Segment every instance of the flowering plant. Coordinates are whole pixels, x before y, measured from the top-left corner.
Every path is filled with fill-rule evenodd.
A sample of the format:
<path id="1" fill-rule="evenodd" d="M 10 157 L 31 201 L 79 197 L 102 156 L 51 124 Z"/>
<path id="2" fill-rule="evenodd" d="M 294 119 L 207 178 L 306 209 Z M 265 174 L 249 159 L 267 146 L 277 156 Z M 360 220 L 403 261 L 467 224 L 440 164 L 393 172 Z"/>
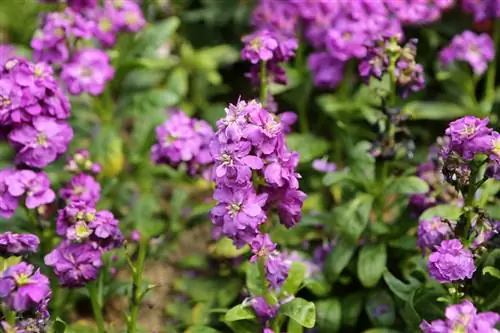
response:
<path id="1" fill-rule="evenodd" d="M 500 2 L 496 0 L 286 0 L 230 1 L 138 0 L 35 0 L 28 2 L 0 2 L 0 278 L 0 332 L 58 332 L 313 333 L 359 332 L 368 333 L 494 333 L 500 331 L 500 213 L 499 209 L 500 147 L 496 54 L 500 45 Z"/>

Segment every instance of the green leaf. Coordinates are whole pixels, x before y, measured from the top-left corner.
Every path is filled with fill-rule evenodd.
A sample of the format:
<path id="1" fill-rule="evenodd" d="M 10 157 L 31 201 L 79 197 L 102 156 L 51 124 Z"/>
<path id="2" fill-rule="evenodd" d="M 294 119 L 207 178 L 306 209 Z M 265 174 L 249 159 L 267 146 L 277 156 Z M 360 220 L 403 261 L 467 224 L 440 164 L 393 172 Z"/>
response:
<path id="1" fill-rule="evenodd" d="M 187 70 L 181 67 L 177 67 L 179 68 L 174 69 L 170 75 L 167 82 L 167 86 L 168 90 L 180 97 L 185 97 L 188 91 L 188 74 Z"/>
<path id="2" fill-rule="evenodd" d="M 333 211 L 333 230 L 347 237 L 354 242 L 357 242 L 368 224 L 373 202 L 373 197 L 368 194 L 360 194 L 352 200 L 346 203 L 336 207 Z"/>
<path id="3" fill-rule="evenodd" d="M 115 177 L 123 170 L 125 159 L 123 148 L 123 141 L 117 129 L 111 126 L 101 127 L 99 132 L 93 138 L 93 142 L 92 146 L 94 149 L 94 157 L 102 166 L 102 175 L 109 178 Z"/>
<path id="4" fill-rule="evenodd" d="M 338 278 L 341 273 L 350 261 L 358 245 L 350 241 L 342 238 L 334 248 L 334 250 L 330 252 L 326 259 L 325 266 L 325 273 L 329 281 L 333 282 Z"/>
<path id="5" fill-rule="evenodd" d="M 264 294 L 264 290 L 262 284 L 262 278 L 261 278 L 259 269 L 257 264 L 249 263 L 248 263 L 246 271 L 246 286 L 250 292 L 251 296 L 257 296 L 262 295 Z"/>
<path id="6" fill-rule="evenodd" d="M 322 138 L 316 137 L 310 134 L 303 134 L 293 133 L 288 135 L 287 136 L 287 143 L 290 150 L 294 150 L 298 152 L 300 156 L 300 163 L 305 164 L 309 163 L 316 158 L 322 157 L 327 151 L 329 146 L 328 142 Z"/>
<path id="7" fill-rule="evenodd" d="M 395 277 L 387 270 L 383 273 L 383 277 L 390 290 L 399 298 L 404 301 L 409 301 L 412 297 L 412 295 L 418 286 L 406 284 Z"/>
<path id="8" fill-rule="evenodd" d="M 315 296 L 319 297 L 324 296 L 330 292 L 331 291 L 331 287 L 332 285 L 326 281 L 325 276 L 321 273 L 316 273 L 313 278 L 309 278 L 304 281 L 305 288 L 312 292 Z"/>
<path id="9" fill-rule="evenodd" d="M 241 321 L 229 322 L 225 322 L 226 325 L 231 328 L 231 330 L 235 333 L 254 333 L 259 332 L 260 329 L 261 331 L 260 325 L 253 321 L 247 320 L 239 320 Z"/>
<path id="10" fill-rule="evenodd" d="M 386 245 L 383 243 L 380 244 L 368 244 L 362 247 L 360 251 L 357 263 L 357 270 L 359 279 L 363 286 L 370 288 L 375 287 L 382 276 L 386 266 L 387 256 L 387 252 Z"/>
<path id="11" fill-rule="evenodd" d="M 415 101 L 407 103 L 403 109 L 403 112 L 409 115 L 410 118 L 418 120 L 423 119 L 432 120 L 453 119 L 458 118 L 465 115 L 469 113 L 468 109 L 464 108 L 457 104 L 446 102 Z"/>
<path id="12" fill-rule="evenodd" d="M 298 292 L 301 287 L 304 280 L 307 268 L 303 263 L 297 262 L 293 262 L 289 270 L 288 276 L 281 289 L 280 294 L 280 298 L 288 296 L 294 295 Z"/>
<path id="13" fill-rule="evenodd" d="M 341 326 L 342 320 L 342 306 L 340 302 L 337 298 L 333 298 L 329 299 L 316 302 L 316 310 L 317 322 L 316 326 L 320 333 L 335 333 L 339 331 Z"/>
<path id="14" fill-rule="evenodd" d="M 217 256 L 227 258 L 235 258 L 240 256 L 248 252 L 250 247 L 246 246 L 245 246 L 239 249 L 233 244 L 232 240 L 226 237 L 222 237 L 216 242 L 214 250 L 214 254 Z"/>
<path id="15" fill-rule="evenodd" d="M 54 322 L 53 329 L 54 329 L 54 333 L 64 333 L 66 330 L 67 324 L 60 318 L 58 316 Z"/>
<path id="16" fill-rule="evenodd" d="M 188 328 L 187 329 L 184 333 L 216 333 L 220 332 L 210 327 L 195 325 L 197 326 L 192 326 Z"/>
<path id="17" fill-rule="evenodd" d="M 303 333 L 303 326 L 302 326 L 294 320 L 292 319 L 291 319 L 288 321 L 286 333 Z"/>
<path id="18" fill-rule="evenodd" d="M 347 168 L 342 170 L 328 173 L 324 176 L 322 181 L 323 185 L 327 186 L 331 186 L 346 180 L 352 180 L 352 178 Z"/>
<path id="19" fill-rule="evenodd" d="M 403 177 L 397 178 L 393 181 L 390 184 L 386 190 L 387 193 L 395 193 L 408 195 L 409 194 L 422 193 L 426 193 L 429 191 L 429 187 L 427 183 L 419 177 L 413 176 Z"/>
<path id="20" fill-rule="evenodd" d="M 458 219 L 462 212 L 462 208 L 455 205 L 449 204 L 442 204 L 430 208 L 426 210 L 420 215 L 419 220 L 431 219 L 431 218 L 436 216 L 446 218 L 452 220 Z"/>
<path id="21" fill-rule="evenodd" d="M 152 24 L 146 27 L 140 34 L 137 42 L 131 50 L 125 50 L 132 54 L 139 54 L 145 57 L 153 58 L 156 57 L 157 50 L 165 43 L 169 41 L 176 30 L 180 25 L 180 19 L 176 17 L 171 17 L 157 24 Z"/>
<path id="22" fill-rule="evenodd" d="M 316 314 L 315 307 L 314 303 L 305 300 L 301 298 L 296 298 L 291 301 L 282 305 L 280 309 L 280 313 L 294 320 L 299 324 L 306 328 L 310 328 L 314 327 L 316 319 Z"/>
<path id="23" fill-rule="evenodd" d="M 227 311 L 224 317 L 224 321 L 226 322 L 230 322 L 248 319 L 252 319 L 256 317 L 256 316 L 252 308 L 248 306 L 244 306 L 240 304 L 236 306 Z"/>
<path id="24" fill-rule="evenodd" d="M 382 290 L 383 291 L 376 291 L 369 294 L 365 306 L 365 310 L 370 320 L 374 326 L 380 326 L 389 327 L 393 325 L 395 321 L 396 317 L 396 312 L 394 302 L 391 296 L 387 292 Z"/>
<path id="25" fill-rule="evenodd" d="M 342 302 L 343 306 L 342 315 L 342 319 L 343 325 L 350 327 L 354 327 L 358 324 L 358 319 L 361 313 L 364 298 L 363 294 L 358 292 L 359 293 L 352 293 L 348 294 Z"/>
<path id="26" fill-rule="evenodd" d="M 500 279 L 500 270 L 492 266 L 486 266 L 488 267 L 484 267 L 482 271 L 483 275 L 489 274 L 490 275 L 498 279 Z"/>

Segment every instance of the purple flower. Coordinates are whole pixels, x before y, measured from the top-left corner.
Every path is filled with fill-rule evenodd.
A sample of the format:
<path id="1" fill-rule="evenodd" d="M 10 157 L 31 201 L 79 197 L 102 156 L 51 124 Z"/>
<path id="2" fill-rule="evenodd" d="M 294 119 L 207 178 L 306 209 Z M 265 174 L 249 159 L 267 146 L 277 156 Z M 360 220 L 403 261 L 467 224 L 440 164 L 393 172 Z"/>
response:
<path id="1" fill-rule="evenodd" d="M 337 22 L 335 29 L 330 29 L 326 37 L 326 49 L 332 57 L 344 62 L 353 58 L 363 58 L 366 54 L 366 49 L 364 45 L 367 37 L 364 32 L 362 27 L 357 23 L 350 21 L 345 20 Z"/>
<path id="2" fill-rule="evenodd" d="M 269 31 L 264 29 L 264 30 L 257 31 L 249 35 L 244 36 L 242 40 L 245 45 L 241 52 L 241 56 L 243 60 L 249 60 L 252 64 L 256 64 L 262 61 L 270 61 L 274 57 L 279 45 L 274 35 Z"/>
<path id="3" fill-rule="evenodd" d="M 31 265 L 21 262 L 21 263 L 11 266 L 1 273 L 0 278 L 0 296 L 8 307 L 13 310 L 19 312 L 23 312 L 28 310 L 37 308 L 50 297 L 51 292 L 50 288 L 49 279 L 43 275 Z"/>
<path id="4" fill-rule="evenodd" d="M 327 52 L 316 52 L 310 54 L 308 58 L 308 66 L 313 76 L 313 81 L 316 86 L 322 88 L 334 88 L 338 86 L 343 79 L 344 75 L 344 62 L 333 57 Z"/>
<path id="5" fill-rule="evenodd" d="M 8 138 L 10 142 L 17 151 L 16 162 L 21 164 L 25 164 L 31 167 L 43 168 L 57 159 L 60 155 L 66 151 L 69 143 L 73 136 L 73 129 L 65 122 L 60 121 L 45 116 L 41 116 L 33 119 L 33 125 L 25 124 L 16 127 L 9 133 Z"/>
<path id="6" fill-rule="evenodd" d="M 99 211 L 92 220 L 86 221 L 88 224 L 88 226 L 92 233 L 90 239 L 98 244 L 103 250 L 107 251 L 112 249 L 121 247 L 124 241 L 124 237 L 119 228 L 119 221 L 115 219 L 112 213 L 108 211 Z"/>
<path id="7" fill-rule="evenodd" d="M 270 288 L 279 289 L 287 277 L 290 264 L 276 249 L 276 245 L 271 240 L 268 234 L 258 233 L 250 242 L 251 247 L 253 254 L 251 261 L 255 262 L 259 258 L 263 258 L 265 261 L 266 278 L 269 282 Z"/>
<path id="8" fill-rule="evenodd" d="M 493 60 L 495 56 L 495 50 L 493 41 L 490 36 L 485 33 L 481 34 L 476 34 L 470 31 L 466 31 L 461 34 L 454 37 L 450 44 L 440 52 L 439 58 L 442 65 L 447 66 L 455 61 L 463 61 L 469 64 L 472 68 L 475 75 L 481 75 L 486 71 L 489 62 Z"/>
<path id="9" fill-rule="evenodd" d="M 50 187 L 50 181 L 47 175 L 43 172 L 36 172 L 29 170 L 22 170 L 15 172 L 5 179 L 5 184 L 7 185 L 9 193 L 13 196 L 18 197 L 25 195 L 25 203 L 27 208 L 32 209 L 36 208 L 54 201 L 56 197 L 54 192 Z"/>
<path id="10" fill-rule="evenodd" d="M 0 254 L 6 254 L 23 255 L 29 253 L 33 253 L 37 252 L 40 242 L 39 238 L 35 235 L 29 234 L 18 234 L 10 232 L 0 233 Z"/>
<path id="11" fill-rule="evenodd" d="M 117 26 L 119 30 L 130 32 L 137 32 L 143 28 L 146 23 L 140 7 L 135 1 L 131 0 L 105 0 L 105 7 L 112 12 L 113 23 Z"/>
<path id="12" fill-rule="evenodd" d="M 274 318 L 276 315 L 278 309 L 277 305 L 273 306 L 268 304 L 264 297 L 259 296 L 254 298 L 251 301 L 251 305 L 255 312 L 258 317 L 263 321 L 267 321 Z"/>
<path id="13" fill-rule="evenodd" d="M 464 247 L 460 241 L 456 239 L 450 240 L 443 240 L 440 245 L 436 246 L 436 251 L 431 254 L 429 258 L 428 267 L 431 276 L 441 283 L 448 283 L 471 278 L 476 269 L 472 253 L 468 249 Z"/>
<path id="14" fill-rule="evenodd" d="M 68 0 L 68 6 L 72 8 L 77 12 L 83 9 L 91 9 L 96 7 L 97 5 L 98 7 L 98 0 Z"/>
<path id="15" fill-rule="evenodd" d="M 44 61 L 50 63 L 56 63 L 60 64 L 68 61 L 71 51 L 72 46 L 80 39 L 91 39 L 94 24 L 92 21 L 88 21 L 75 10 L 68 8 L 62 13 L 56 12 L 47 14 L 44 19 L 42 27 L 36 32 L 31 42 L 31 46 L 34 50 L 33 57 L 36 61 Z"/>
<path id="16" fill-rule="evenodd" d="M 106 6 L 102 8 L 97 8 L 91 12 L 91 19 L 96 23 L 93 27 L 93 35 L 104 47 L 108 48 L 113 46 L 116 42 L 116 37 L 120 27 L 118 25 L 116 22 L 116 13 L 113 8 L 109 8 L 109 6 Z"/>
<path id="17" fill-rule="evenodd" d="M 221 230 L 222 234 L 235 240 L 238 246 L 242 244 L 239 241 L 252 238 L 257 234 L 259 225 L 263 223 L 267 218 L 262 208 L 266 201 L 267 195 L 263 194 L 257 196 L 252 187 L 247 188 L 236 189 L 222 188 L 215 189 L 214 198 L 219 202 L 211 211 L 212 222 Z"/>
<path id="18" fill-rule="evenodd" d="M 285 1 L 265 0 L 261 0 L 252 14 L 252 23 L 255 27 L 268 29 L 272 31 L 275 31 L 284 35 L 295 35 L 298 18 L 298 16 L 296 5 L 290 2 Z"/>
<path id="19" fill-rule="evenodd" d="M 96 218 L 96 209 L 92 206 L 90 206 L 84 201 L 75 200 L 68 203 L 68 205 L 62 209 L 59 210 L 58 215 L 56 221 L 56 232 L 59 236 L 68 237 L 68 228 L 74 228 L 76 224 L 80 222 L 89 223 Z M 75 234 L 74 230 L 72 234 Z"/>
<path id="20" fill-rule="evenodd" d="M 439 245 L 443 240 L 451 238 L 453 235 L 453 231 L 449 224 L 444 221 L 442 221 L 440 217 L 434 217 L 429 220 L 420 220 L 418 228 L 418 239 L 417 243 L 420 249 L 424 251 L 425 249 L 434 250 L 435 246 Z"/>
<path id="21" fill-rule="evenodd" d="M 483 0 L 479 1 L 473 0 L 462 0 L 462 7 L 465 13 L 469 13 L 473 15 L 474 19 L 477 23 L 490 19 L 494 19 L 500 17 L 500 4 L 498 0 Z"/>
<path id="22" fill-rule="evenodd" d="M 62 198 L 69 202 L 74 201 L 81 201 L 85 202 L 88 206 L 94 206 L 100 198 L 101 187 L 99 183 L 91 176 L 85 174 L 81 174 L 75 176 L 71 178 L 70 182 L 64 187 L 60 190 L 60 194 Z"/>
<path id="23" fill-rule="evenodd" d="M 14 214 L 14 213 L 18 206 L 18 198 L 9 193 L 7 184 L 5 182 L 6 179 L 12 175 L 15 171 L 11 169 L 2 169 L 0 172 L 0 217 L 7 219 L 11 218 Z"/>
<path id="24" fill-rule="evenodd" d="M 84 286 L 87 282 L 95 280 L 99 270 L 102 266 L 101 257 L 101 250 L 92 246 L 90 243 L 74 244 L 64 241 L 54 250 L 45 256 L 45 264 L 53 268 L 55 274 L 58 278 L 62 286 L 69 287 L 79 287 Z"/>
<path id="25" fill-rule="evenodd" d="M 214 133 L 209 124 L 202 120 L 198 120 L 190 118 L 184 113 L 179 111 L 171 114 L 168 120 L 156 128 L 157 143 L 151 148 L 151 157 L 154 162 L 158 164 L 167 164 L 173 167 L 178 167 L 181 163 L 185 163 L 190 174 L 202 173 L 207 166 L 211 164 L 213 160 L 210 153 L 209 145 Z"/>
<path id="26" fill-rule="evenodd" d="M 319 172 L 328 173 L 335 172 L 336 170 L 336 166 L 334 163 L 328 162 L 327 156 L 323 158 L 314 160 L 312 164 L 313 169 Z"/>
<path id="27" fill-rule="evenodd" d="M 64 65 L 60 76 L 67 86 L 69 92 L 73 95 L 79 95 L 85 92 L 95 96 L 102 94 L 108 81 L 112 79 L 114 75 L 114 70 L 111 66 L 109 56 L 104 52 L 98 49 L 90 48 L 86 48 L 78 51 L 71 60 L 71 62 Z"/>
<path id="28" fill-rule="evenodd" d="M 500 316 L 498 313 L 490 312 L 477 313 L 477 309 L 470 301 L 466 300 L 459 304 L 453 304 L 448 306 L 445 311 L 446 320 L 435 320 L 430 323 L 423 321 L 420 326 L 424 333 L 446 333 L 450 332 L 485 333 L 494 333 L 498 331 L 494 328 L 500 321 Z"/>
<path id="29" fill-rule="evenodd" d="M 414 24 L 418 25 L 427 24 L 436 21 L 440 18 L 443 11 L 448 9 L 454 4 L 454 0 L 440 0 L 436 1 L 418 0 L 386 0 L 385 2 L 390 12 L 394 14 L 401 23 L 408 24 Z"/>

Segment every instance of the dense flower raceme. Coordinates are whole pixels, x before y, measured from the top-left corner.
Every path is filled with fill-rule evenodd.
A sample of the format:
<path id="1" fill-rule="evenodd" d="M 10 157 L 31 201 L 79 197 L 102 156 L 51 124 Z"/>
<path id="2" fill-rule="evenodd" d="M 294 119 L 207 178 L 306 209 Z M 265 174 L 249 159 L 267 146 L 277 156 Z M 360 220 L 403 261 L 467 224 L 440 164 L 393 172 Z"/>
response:
<path id="1" fill-rule="evenodd" d="M 15 125 L 22 123 L 30 123 L 40 116 L 50 117 L 59 120 L 64 120 L 68 118 L 70 114 L 70 105 L 68 100 L 58 86 L 57 82 L 53 76 L 53 72 L 51 68 L 43 63 L 33 63 L 20 58 L 15 58 L 6 62 L 2 67 L 0 74 L 0 126 Z M 47 135 L 52 136 L 56 135 L 52 129 Z M 45 130 L 34 125 L 39 132 Z M 44 142 L 41 137 L 38 143 L 43 144 Z"/>
<path id="2" fill-rule="evenodd" d="M 232 239 L 238 247 L 248 243 L 252 247 L 254 255 L 252 260 L 259 258 L 265 262 L 266 276 L 271 288 L 279 288 L 286 278 L 289 266 L 282 255 L 276 251 L 276 246 L 270 239 L 268 235 L 260 233 L 259 228 L 268 218 L 267 214 L 273 208 L 277 209 L 281 222 L 288 227 L 295 225 L 301 218 L 301 208 L 306 195 L 298 189 L 298 174 L 295 170 L 298 164 L 298 154 L 287 149 L 284 135 L 279 118 L 271 114 L 253 99 L 249 102 L 241 101 L 226 108 L 226 116 L 217 123 L 218 129 L 210 146 L 211 152 L 214 159 L 214 177 L 216 184 L 214 196 L 218 203 L 211 211 L 211 217 L 214 224 L 215 236 L 223 235 Z M 252 182 L 256 179 L 261 179 L 256 183 Z"/>
<path id="3" fill-rule="evenodd" d="M 404 98 L 411 92 L 416 92 L 422 90 L 425 84 L 423 66 L 415 62 L 415 58 L 417 50 L 416 45 L 416 40 L 411 40 L 401 47 L 398 42 L 398 36 L 394 36 L 387 38 L 379 38 L 374 40 L 367 48 L 366 56 L 361 62 L 359 66 L 359 72 L 361 77 L 367 80 L 371 77 L 381 79 L 383 75 L 391 71 L 399 92 Z M 394 65 L 391 69 L 391 61 Z"/>
<path id="4" fill-rule="evenodd" d="M 420 326 L 420 327 L 424 333 L 440 333 L 455 332 L 478 333 L 494 333 L 498 332 L 495 328 L 500 322 L 500 316 L 498 313 L 488 312 L 479 313 L 473 304 L 470 301 L 466 300 L 461 303 L 449 305 L 446 309 L 445 314 L 446 320 L 435 320 L 431 322 L 423 321 Z"/>
<path id="5" fill-rule="evenodd" d="M 462 0 L 462 7 L 464 11 L 473 15 L 475 21 L 480 22 L 484 21 L 488 19 L 494 19 L 500 17 L 500 1 L 496 0 L 483 0 L 479 1 L 473 0 Z"/>
<path id="6" fill-rule="evenodd" d="M 500 134 L 488 127 L 489 118 L 480 119 L 472 116 L 466 116 L 450 123 L 445 132 L 447 143 L 441 151 L 441 156 L 444 161 L 443 171 L 446 177 L 447 181 L 454 185 L 468 185 L 470 178 L 470 167 L 468 163 L 472 160 L 479 154 L 483 154 L 486 158 L 485 163 L 488 162 L 490 170 L 494 172 L 487 172 L 486 176 L 500 179 L 499 167 L 500 161 Z"/>
<path id="7" fill-rule="evenodd" d="M 29 264 L 22 262 L 11 266 L 0 273 L 0 299 L 11 309 L 17 312 L 22 312 L 35 309 L 47 302 L 51 295 L 49 279 Z"/>
<path id="8" fill-rule="evenodd" d="M 98 247 L 106 251 L 116 248 L 121 246 L 124 238 L 119 228 L 119 222 L 114 217 L 112 213 L 108 211 L 98 211 L 94 208 L 83 201 L 75 201 L 70 203 L 64 208 L 59 211 L 56 223 L 56 230 L 57 234 L 73 242 L 81 242 L 88 241 L 92 242 Z"/>
<path id="9" fill-rule="evenodd" d="M 88 282 L 96 279 L 99 270 L 102 266 L 101 256 L 102 250 L 93 246 L 91 242 L 81 243 L 72 243 L 69 241 L 63 241 L 57 248 L 45 256 L 45 264 L 53 268 L 54 273 L 59 279 L 61 285 L 68 287 L 79 287 L 83 286 Z"/>
<path id="10" fill-rule="evenodd" d="M 410 196 L 409 207 L 413 216 L 418 217 L 427 209 L 440 204 L 445 204 L 447 203 L 459 206 L 463 206 L 463 199 L 454 187 L 447 183 L 442 172 L 442 163 L 439 162 L 437 147 L 433 147 L 430 151 L 428 161 L 420 164 L 417 170 L 417 176 L 426 182 L 429 186 L 429 191 L 425 193 L 414 194 Z"/>
<path id="11" fill-rule="evenodd" d="M 439 58 L 442 65 L 447 66 L 456 61 L 463 61 L 469 64 L 473 70 L 474 74 L 481 75 L 486 71 L 489 62 L 493 60 L 495 56 L 495 49 L 493 41 L 487 33 L 479 34 L 470 31 L 466 31 L 461 34 L 454 37 L 450 44 L 441 51 L 439 55 Z"/>
<path id="12" fill-rule="evenodd" d="M 183 163 L 186 165 L 188 172 L 192 175 L 198 174 L 207 171 L 207 167 L 211 165 L 213 161 L 209 149 L 209 144 L 214 134 L 213 130 L 207 122 L 188 117 L 186 114 L 180 111 L 174 111 L 170 115 L 168 120 L 156 128 L 156 133 L 157 143 L 151 148 L 151 157 L 154 162 L 158 164 L 167 164 L 173 167 L 177 167 Z"/>
<path id="13" fill-rule="evenodd" d="M 35 253 L 38 249 L 40 242 L 39 238 L 35 235 L 29 234 L 18 234 L 10 232 L 0 233 L 0 255 L 4 255 L 8 256 L 13 255 L 21 255 L 31 253 Z"/>
<path id="14" fill-rule="evenodd" d="M 430 275 L 441 283 L 448 283 L 472 278 L 472 276 L 476 269 L 474 262 L 473 255 L 471 251 L 463 246 L 459 239 L 452 239 L 450 240 L 444 240 L 436 247 L 436 251 L 429 256 L 428 267 Z"/>
<path id="15" fill-rule="evenodd" d="M 64 199 L 69 203 L 75 201 L 81 201 L 85 202 L 88 206 L 94 206 L 100 200 L 101 186 L 92 176 L 82 173 L 72 177 L 69 183 L 64 186 L 60 191 L 60 196 Z"/>
<path id="16" fill-rule="evenodd" d="M 88 93 L 92 95 L 99 95 L 104 91 L 106 83 L 114 77 L 114 70 L 110 63 L 109 56 L 104 52 L 98 49 L 90 48 L 86 48 L 78 51 L 72 58 L 70 62 L 64 65 L 61 74 L 61 78 L 65 83 L 69 92 L 73 95 L 79 95 L 82 93 Z"/>

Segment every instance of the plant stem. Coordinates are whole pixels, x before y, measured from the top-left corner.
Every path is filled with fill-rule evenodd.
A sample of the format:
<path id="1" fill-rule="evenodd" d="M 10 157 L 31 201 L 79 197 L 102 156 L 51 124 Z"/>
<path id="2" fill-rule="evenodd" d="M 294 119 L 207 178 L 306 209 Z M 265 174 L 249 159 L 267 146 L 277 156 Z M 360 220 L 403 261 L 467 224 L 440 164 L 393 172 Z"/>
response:
<path id="1" fill-rule="evenodd" d="M 471 174 L 469 179 L 469 183 L 465 197 L 464 210 L 466 214 L 466 225 L 464 231 L 464 240 L 467 246 L 469 242 L 469 235 L 472 222 L 474 215 L 473 209 L 475 204 L 475 193 L 477 188 L 475 184 L 478 172 L 478 168 L 472 166 Z"/>
<path id="2" fill-rule="evenodd" d="M 137 325 L 137 318 L 139 307 L 143 297 L 143 294 L 141 290 L 141 286 L 144 269 L 144 266 L 148 248 L 148 241 L 145 239 L 141 239 L 139 246 L 139 250 L 137 259 L 133 268 L 133 277 L 132 292 L 130 297 L 129 306 L 130 317 L 128 319 L 128 324 L 127 333 L 135 333 Z"/>
<path id="3" fill-rule="evenodd" d="M 106 332 L 104 320 L 102 313 L 102 307 L 99 301 L 100 298 L 98 286 L 96 281 L 91 281 L 87 286 L 92 306 L 92 308 L 94 316 L 98 330 L 99 333 L 104 333 Z"/>
<path id="4" fill-rule="evenodd" d="M 259 270 L 264 294 L 263 296 L 266 300 L 266 302 L 270 305 L 275 305 L 277 302 L 276 298 L 274 297 L 273 296 L 269 290 L 269 285 L 266 276 L 265 262 L 266 258 L 264 257 L 259 257 L 258 262 L 258 266 Z"/>
<path id="5" fill-rule="evenodd" d="M 487 111 L 491 112 L 491 108 L 493 105 L 495 97 L 495 89 L 496 69 L 497 65 L 496 63 L 498 59 L 494 58 L 489 65 L 486 80 L 485 89 L 486 89 L 484 98 L 488 104 L 489 110 Z M 494 45 L 496 49 L 498 45 L 500 40 L 500 20 L 495 20 L 494 27 Z"/>
<path id="6" fill-rule="evenodd" d="M 267 97 L 267 70 L 266 63 L 265 61 L 261 61 L 260 66 L 260 102 L 264 105 L 266 101 Z"/>
<path id="7" fill-rule="evenodd" d="M 298 106 L 299 116 L 300 120 L 299 118 L 300 129 L 301 133 L 308 133 L 309 131 L 309 125 L 307 115 L 307 107 L 310 96 L 312 89 L 312 82 L 308 79 L 303 85 L 303 89 L 301 98 Z"/>

